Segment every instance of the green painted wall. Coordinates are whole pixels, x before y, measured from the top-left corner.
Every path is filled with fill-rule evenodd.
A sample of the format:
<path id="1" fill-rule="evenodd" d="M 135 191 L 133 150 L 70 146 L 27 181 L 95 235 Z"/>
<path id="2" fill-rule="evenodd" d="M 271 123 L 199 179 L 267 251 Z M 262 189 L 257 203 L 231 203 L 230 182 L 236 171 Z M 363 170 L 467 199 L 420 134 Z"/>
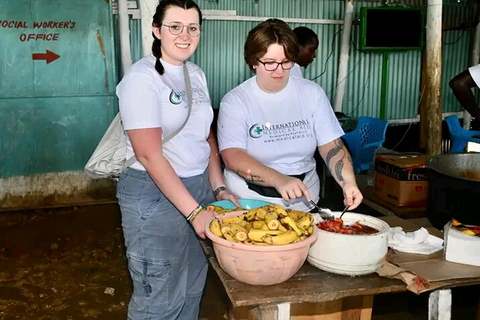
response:
<path id="1" fill-rule="evenodd" d="M 18 0 L 14 1 L 0 1 L 0 58 L 0 178 L 81 169 L 113 117 L 117 108 L 114 92 L 117 81 L 114 49 L 114 31 L 109 3 L 101 0 L 91 1 L 74 0 L 66 1 L 38 0 L 34 1 Z M 48 51 L 60 56 L 57 60 L 47 62 L 42 56 Z"/>
<path id="2" fill-rule="evenodd" d="M 111 14 L 110 4 L 107 0 L 71 1 L 46 0 L 0 0 L 0 62 L 0 179 L 53 172 L 57 173 L 82 169 L 118 109 L 115 88 L 119 77 L 118 44 L 116 32 L 116 17 Z M 216 21 L 206 20 L 199 49 L 191 59 L 203 68 L 206 74 L 214 107 L 217 107 L 224 94 L 252 75 L 243 60 L 243 45 L 248 31 L 259 22 L 237 21 Z M 381 55 L 358 52 L 358 24 L 353 25 L 346 91 L 343 104 L 344 112 L 353 117 L 362 115 L 379 116 L 380 106 Z M 286 18 L 342 19 L 344 14 L 344 1 L 324 0 L 198 0 L 201 9 L 236 10 L 237 15 Z M 389 60 L 386 119 L 415 118 L 421 93 L 420 82 L 421 56 L 419 52 L 392 53 Z M 333 102 L 335 98 L 342 25 L 299 24 L 292 22 L 291 27 L 305 25 L 315 30 L 319 36 L 320 42 L 316 60 L 308 67 L 305 76 L 320 84 Z M 444 112 L 461 111 L 448 86 L 448 79 L 468 66 L 471 31 L 451 30 L 444 33 L 444 60 L 442 81 Z M 135 61 L 142 58 L 140 24 L 138 20 L 131 20 L 132 57 Z M 474 11 L 444 6 L 444 23 L 458 19 L 470 22 Z M 47 64 L 44 60 L 33 60 L 33 54 L 45 54 L 47 49 L 61 57 Z M 359 8 L 364 5 L 380 5 L 381 1 L 356 1 L 354 19 L 358 19 Z M 47 22 L 34 29 L 34 23 Z"/>

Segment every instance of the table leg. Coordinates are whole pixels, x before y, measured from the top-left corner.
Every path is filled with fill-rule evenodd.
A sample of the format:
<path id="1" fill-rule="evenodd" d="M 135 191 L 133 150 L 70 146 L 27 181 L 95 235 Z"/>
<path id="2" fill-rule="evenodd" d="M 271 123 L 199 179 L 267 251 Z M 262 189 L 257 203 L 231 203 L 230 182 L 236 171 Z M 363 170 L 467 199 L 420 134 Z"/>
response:
<path id="1" fill-rule="evenodd" d="M 444 289 L 442 290 L 436 290 L 430 293 L 429 298 L 429 313 L 428 320 L 451 320 L 451 314 L 452 298 L 451 289 Z"/>
<path id="2" fill-rule="evenodd" d="M 278 304 L 266 305 L 261 305 L 250 309 L 242 308 L 232 309 L 230 312 L 229 320 L 290 320 L 290 303 L 282 303 Z"/>
<path id="3" fill-rule="evenodd" d="M 269 305 L 259 306 L 255 308 L 250 309 L 249 314 L 249 320 L 290 320 L 290 303 L 283 303 L 276 305 Z"/>

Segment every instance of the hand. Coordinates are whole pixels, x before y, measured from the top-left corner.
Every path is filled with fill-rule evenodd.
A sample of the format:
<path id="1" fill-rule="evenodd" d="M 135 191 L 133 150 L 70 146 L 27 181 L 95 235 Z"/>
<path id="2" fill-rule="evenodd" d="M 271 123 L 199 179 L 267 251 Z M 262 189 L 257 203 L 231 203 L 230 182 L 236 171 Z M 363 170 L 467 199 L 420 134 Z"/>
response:
<path id="1" fill-rule="evenodd" d="M 363 200 L 363 196 L 360 191 L 356 183 L 352 182 L 353 183 L 346 183 L 343 187 L 344 202 L 345 206 L 350 206 L 349 210 L 351 210 L 357 208 Z"/>
<path id="2" fill-rule="evenodd" d="M 289 201 L 296 198 L 300 198 L 304 196 L 308 202 L 311 200 L 309 191 L 305 184 L 300 179 L 283 175 L 281 179 L 280 179 L 275 187 L 285 201 Z"/>
<path id="3" fill-rule="evenodd" d="M 213 211 L 207 210 L 202 210 L 195 218 L 192 223 L 192 225 L 195 231 L 200 238 L 205 239 L 205 229 L 206 223 L 212 219 L 213 217 L 217 216 L 217 213 Z"/>
<path id="4" fill-rule="evenodd" d="M 217 200 L 228 200 L 232 202 L 233 202 L 236 207 L 241 208 L 241 205 L 237 200 L 239 197 L 230 192 L 227 188 L 226 190 L 223 190 L 217 194 L 216 199 Z"/>

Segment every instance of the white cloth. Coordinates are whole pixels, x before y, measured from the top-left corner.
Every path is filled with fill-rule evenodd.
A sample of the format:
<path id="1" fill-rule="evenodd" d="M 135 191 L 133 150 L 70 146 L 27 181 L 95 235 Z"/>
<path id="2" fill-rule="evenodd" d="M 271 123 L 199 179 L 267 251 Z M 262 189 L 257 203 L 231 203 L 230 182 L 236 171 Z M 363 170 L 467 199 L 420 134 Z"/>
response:
<path id="1" fill-rule="evenodd" d="M 122 120 L 125 130 L 161 127 L 165 137 L 170 135 L 182 126 L 188 116 L 188 102 L 182 66 L 175 66 L 161 60 L 166 72 L 161 76 L 155 69 L 156 58 L 152 54 L 142 59 L 130 67 L 117 87 L 116 93 L 119 98 L 119 107 Z M 192 89 L 192 108 L 190 118 L 184 128 L 173 138 L 163 145 L 163 153 L 180 177 L 188 177 L 200 174 L 207 168 L 210 155 L 210 147 L 207 141 L 213 119 L 213 114 L 205 76 L 202 70 L 193 63 L 187 62 Z M 130 140 L 127 140 L 127 159 L 133 155 L 133 150 Z M 146 170 L 138 161 L 130 167 L 140 170 Z"/>
<path id="2" fill-rule="evenodd" d="M 443 240 L 437 237 L 432 235 L 423 227 L 413 232 L 409 232 L 405 233 L 401 227 L 395 227 L 389 229 L 388 236 L 388 246 L 396 250 L 409 253 L 426 254 L 431 254 L 437 252 L 443 248 Z"/>
<path id="3" fill-rule="evenodd" d="M 478 65 L 473 66 L 469 68 L 468 67 L 469 72 L 471 75 L 473 79 L 477 86 L 478 87 L 480 88 L 480 64 L 476 64 Z"/>
<path id="4" fill-rule="evenodd" d="M 318 176 L 315 171 L 314 153 L 317 147 L 341 137 L 344 133 L 334 113 L 327 96 L 319 85 L 306 79 L 295 77 L 290 77 L 286 86 L 283 90 L 274 94 L 270 94 L 263 91 L 257 85 L 257 77 L 254 76 L 229 92 L 221 101 L 217 128 L 218 132 L 218 141 L 220 151 L 230 148 L 238 148 L 245 149 L 248 154 L 263 164 L 283 174 L 296 175 L 309 172 L 304 180 L 314 201 L 318 201 L 320 187 Z M 250 190 L 243 178 L 233 172 L 225 170 L 225 183 L 230 190 L 242 198 L 249 198 L 260 199 L 277 203 L 289 207 L 281 198 L 266 198 Z M 313 208 L 303 197 L 290 203 L 290 208 L 301 210 L 308 210 Z"/>
<path id="5" fill-rule="evenodd" d="M 299 65 L 296 62 L 290 70 L 290 72 L 289 76 L 296 76 L 302 78 L 304 77 L 304 68 Z"/>

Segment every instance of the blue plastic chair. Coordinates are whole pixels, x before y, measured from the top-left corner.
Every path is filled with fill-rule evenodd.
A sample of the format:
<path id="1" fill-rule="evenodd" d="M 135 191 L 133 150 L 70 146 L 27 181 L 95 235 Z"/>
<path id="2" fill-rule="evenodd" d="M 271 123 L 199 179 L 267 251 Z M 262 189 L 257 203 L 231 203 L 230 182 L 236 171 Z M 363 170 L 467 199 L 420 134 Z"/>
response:
<path id="1" fill-rule="evenodd" d="M 374 162 L 374 155 L 376 150 L 381 147 L 385 139 L 385 135 L 388 124 L 388 121 L 382 120 L 377 118 L 361 116 L 363 117 L 359 117 L 357 125 L 354 130 L 346 133 L 341 137 L 346 143 L 352 157 L 355 174 L 356 173 L 367 170 L 371 168 Z"/>
<path id="2" fill-rule="evenodd" d="M 480 143 L 480 131 L 468 130 L 463 129 L 460 125 L 459 118 L 455 115 L 451 115 L 445 118 L 448 126 L 451 138 L 451 144 L 450 153 L 459 153 L 464 152 L 466 146 L 469 141 L 473 142 Z"/>

